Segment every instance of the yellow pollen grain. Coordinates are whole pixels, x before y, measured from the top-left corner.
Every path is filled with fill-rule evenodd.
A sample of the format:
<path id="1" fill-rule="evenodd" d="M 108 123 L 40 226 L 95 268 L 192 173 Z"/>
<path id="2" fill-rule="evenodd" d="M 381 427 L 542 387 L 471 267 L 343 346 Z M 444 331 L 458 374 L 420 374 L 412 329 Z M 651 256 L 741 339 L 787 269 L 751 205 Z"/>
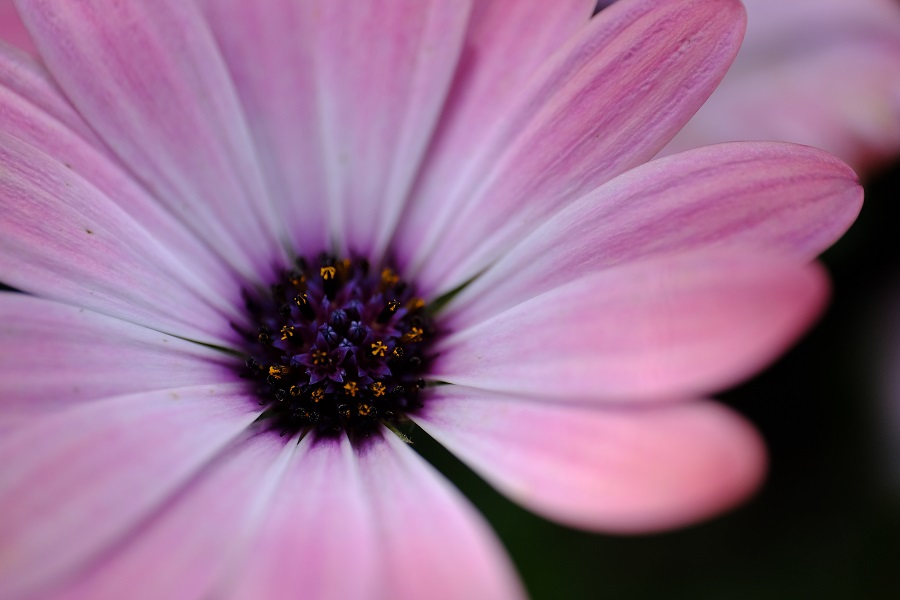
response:
<path id="1" fill-rule="evenodd" d="M 384 396 L 385 392 L 386 392 L 386 388 L 383 383 L 379 382 L 375 382 L 369 387 L 375 397 L 379 397 Z"/>
<path id="2" fill-rule="evenodd" d="M 301 391 L 300 387 L 296 385 L 294 385 L 290 387 L 289 392 L 291 396 L 296 396 L 300 395 Z"/>
<path id="3" fill-rule="evenodd" d="M 406 341 L 415 342 L 421 341 L 424 334 L 424 330 L 419 327 L 412 327 L 403 337 Z"/>
<path id="4" fill-rule="evenodd" d="M 308 304 L 308 297 L 305 292 L 300 294 L 294 298 L 294 301 L 297 306 L 303 306 Z"/>
<path id="5" fill-rule="evenodd" d="M 372 355 L 382 357 L 384 357 L 388 348 L 389 347 L 379 340 L 371 344 Z"/>
<path id="6" fill-rule="evenodd" d="M 324 266 L 326 267 L 321 267 L 320 272 L 321 277 L 325 280 L 330 280 L 335 278 L 336 274 L 336 268 L 333 266 Z"/>
<path id="7" fill-rule="evenodd" d="M 281 340 L 285 340 L 294 335 L 295 329 L 293 326 L 286 325 L 281 328 Z"/>
<path id="8" fill-rule="evenodd" d="M 358 386 L 357 382 L 350 381 L 346 383 L 343 387 L 346 392 L 353 397 L 357 396 L 358 390 Z"/>
<path id="9" fill-rule="evenodd" d="M 274 365 L 270 366 L 268 371 L 269 375 L 279 380 L 283 375 L 289 374 L 289 367 L 285 366 Z"/>
<path id="10" fill-rule="evenodd" d="M 399 277 L 393 270 L 389 268 L 384 268 L 381 274 L 381 279 L 384 284 L 388 286 L 396 285 L 399 281 Z"/>
<path id="11" fill-rule="evenodd" d="M 318 403 L 324 398 L 325 394 L 324 389 L 318 388 L 312 392 L 311 397 L 314 402 Z"/>
<path id="12" fill-rule="evenodd" d="M 369 405 L 365 404 L 361 404 L 358 409 L 358 414 L 361 416 L 368 416 L 371 412 L 371 408 Z"/>

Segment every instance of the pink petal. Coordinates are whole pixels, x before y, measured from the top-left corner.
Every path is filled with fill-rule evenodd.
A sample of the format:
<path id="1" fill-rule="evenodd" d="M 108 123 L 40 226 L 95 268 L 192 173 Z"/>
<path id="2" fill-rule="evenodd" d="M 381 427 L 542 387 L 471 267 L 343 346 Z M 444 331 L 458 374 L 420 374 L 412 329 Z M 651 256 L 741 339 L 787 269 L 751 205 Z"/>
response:
<path id="1" fill-rule="evenodd" d="M 373 0 L 362 4 L 354 1 L 317 3 L 315 46 L 320 113 L 330 186 L 329 201 L 334 209 L 332 229 L 340 245 L 356 253 L 370 254 L 383 249 L 394 227 L 446 95 L 463 42 L 469 10 L 469 1 L 447 2 L 443 0 Z"/>
<path id="2" fill-rule="evenodd" d="M 601 13 L 567 47 L 554 55 L 521 93 L 521 101 L 502 124 L 504 130 L 480 147 L 473 160 L 482 157 L 471 174 L 462 167 L 464 188 L 447 190 L 443 196 L 452 207 L 451 219 L 432 218 L 432 225 L 441 231 L 434 248 L 425 236 L 427 262 L 420 277 L 426 290 L 440 282 L 442 292 L 452 289 L 476 274 L 514 242 L 554 212 L 609 179 L 650 159 L 686 122 L 718 84 L 737 51 L 745 25 L 742 5 L 734 0 L 637 0 L 618 4 Z"/>
<path id="3" fill-rule="evenodd" d="M 445 202 L 448 190 L 459 183 L 465 174 L 460 165 L 470 168 L 473 154 L 484 147 L 488 132 L 506 116 L 524 86 L 542 63 L 580 29 L 586 25 L 594 7 L 594 0 L 557 0 L 551 4 L 543 0 L 475 0 L 469 28 L 453 84 L 414 191 L 415 201 L 406 208 L 398 244 L 405 250 L 400 254 L 413 254 L 421 250 L 423 232 L 452 212 L 453 202 Z"/>
<path id="4" fill-rule="evenodd" d="M 832 156 L 813 148 L 775 143 L 740 143 L 700 149 L 638 167 L 579 199 L 538 228 L 452 300 L 444 316 L 458 327 L 468 326 L 542 292 L 591 272 L 644 257 L 699 248 L 734 246 L 810 260 L 834 242 L 852 224 L 861 207 L 863 191 L 853 171 Z"/>
<path id="5" fill-rule="evenodd" d="M 810 265 L 709 253 L 659 258 L 591 274 L 527 300 L 490 319 L 440 340 L 438 357 L 429 374 L 435 379 L 484 389 L 556 400 L 573 399 L 589 402 L 689 397 L 731 385 L 759 370 L 787 348 L 821 312 L 828 291 L 825 277 L 818 265 Z"/>
<path id="6" fill-rule="evenodd" d="M 766 468 L 763 443 L 750 425 L 732 411 L 709 401 L 654 407 L 604 409 L 551 405 L 454 386 L 435 387 L 424 408 L 413 417 L 420 426 L 513 500 L 545 516 L 573 526 L 617 533 L 646 532 L 686 525 L 719 513 L 746 498 L 758 485 Z"/>
<path id="7" fill-rule="evenodd" d="M 0 293 L 0 397 L 0 423 L 27 422 L 49 412 L 76 407 L 85 402 L 115 395 L 236 380 L 237 375 L 231 360 L 222 352 L 87 310 L 19 294 Z"/>
<path id="8" fill-rule="evenodd" d="M 81 405 L 66 412 L 36 421 L 32 426 L 17 431 L 0 442 L 0 464 L 4 465 L 0 478 L 0 553 L 0 597 L 20 597 L 33 588 L 49 584 L 80 567 L 99 552 L 122 537 L 189 480 L 257 417 L 260 408 L 247 396 L 244 384 L 166 390 L 112 398 Z"/>
<path id="9" fill-rule="evenodd" d="M 197 286 L 197 277 L 146 230 L 74 171 L 13 137 L 0 133 L 0 192 L 4 205 L 0 218 L 3 234 L 0 238 L 0 275 L 5 283 L 26 291 L 132 321 L 176 335 L 223 345 L 236 336 L 228 322 L 242 319 L 237 303 L 230 303 Z M 233 282 L 232 298 L 240 295 L 239 286 Z"/>
<path id="10" fill-rule="evenodd" d="M 379 516 L 372 513 L 363 488 L 357 456 L 348 440 L 315 439 L 309 434 L 301 442 L 248 539 L 245 552 L 238 557 L 235 572 L 221 583 L 218 598 L 264 598 L 268 600 L 304 598 L 336 598 L 395 597 L 382 588 L 379 566 L 385 554 L 374 532 Z"/>
<path id="11" fill-rule="evenodd" d="M 105 148 L 90 128 L 63 95 L 43 65 L 31 56 L 0 44 L 0 86 L 5 87 L 48 115 L 54 118 L 98 149 Z"/>
<path id="12" fill-rule="evenodd" d="M 0 0 L 0 40 L 8 43 L 30 54 L 36 54 L 36 50 L 34 44 L 17 13 L 12 0 Z"/>
<path id="13" fill-rule="evenodd" d="M 444 599 L 471 598 L 524 598 L 512 567 L 496 539 L 483 519 L 455 489 L 394 435 L 388 434 L 383 438 L 370 438 L 361 449 L 360 470 L 368 496 L 372 503 L 374 522 L 381 545 L 380 551 L 384 561 L 380 573 L 383 580 L 376 596 L 401 600 L 425 598 Z"/>
<path id="14" fill-rule="evenodd" d="M 261 169 L 294 248 L 312 257 L 330 248 L 328 186 L 323 159 L 312 38 L 315 29 L 311 2 L 282 1 L 250 2 L 243 0 L 200 0 L 200 5 L 216 39 L 245 112 L 249 129 L 255 141 Z"/>
<path id="15" fill-rule="evenodd" d="M 249 534 L 248 528 L 272 480 L 280 478 L 285 460 L 295 448 L 284 438 L 264 433 L 236 443 L 169 503 L 153 518 L 130 533 L 125 541 L 104 554 L 88 568 L 79 572 L 75 578 L 62 584 L 53 597 L 62 600 L 86 600 L 124 598 L 131 600 L 188 600 L 211 597 L 211 592 L 236 571 L 235 558 L 241 554 L 242 543 Z M 253 594 L 246 598 L 270 598 L 263 594 Z"/>
<path id="16" fill-rule="evenodd" d="M 178 255 L 177 262 L 191 272 L 185 283 L 203 287 L 206 291 L 205 298 L 210 303 L 226 307 L 240 303 L 240 297 L 234 283 L 234 274 L 225 262 L 241 261 L 240 255 L 226 246 L 220 249 L 220 257 L 216 255 L 181 223 L 163 209 L 109 154 L 92 134 L 87 138 L 82 137 L 84 124 L 76 114 L 69 114 L 70 107 L 54 88 L 44 87 L 38 73 L 26 69 L 27 65 L 20 65 L 23 79 L 31 80 L 38 85 L 20 85 L 21 93 L 0 87 L 0 110 L 4 115 L 4 133 L 14 136 L 53 158 L 88 181 Z"/>
<path id="17" fill-rule="evenodd" d="M 312 253 L 329 247 L 329 227 L 339 240 L 346 235 L 357 252 L 369 253 L 377 237 L 381 244 L 393 227 L 445 95 L 465 30 L 468 1 L 379 0 L 374 2 L 253 2 L 204 0 L 204 6 L 227 61 L 263 157 L 262 162 L 298 246 Z"/>
<path id="18" fill-rule="evenodd" d="M 152 3 L 93 0 L 60 3 L 46 0 L 17 3 L 21 15 L 55 80 L 93 128 L 154 195 L 198 235 L 214 247 L 226 243 L 240 249 L 243 261 L 235 265 L 246 275 L 266 273 L 281 256 L 281 233 L 271 208 L 239 102 L 210 32 L 192 2 L 161 0 Z"/>

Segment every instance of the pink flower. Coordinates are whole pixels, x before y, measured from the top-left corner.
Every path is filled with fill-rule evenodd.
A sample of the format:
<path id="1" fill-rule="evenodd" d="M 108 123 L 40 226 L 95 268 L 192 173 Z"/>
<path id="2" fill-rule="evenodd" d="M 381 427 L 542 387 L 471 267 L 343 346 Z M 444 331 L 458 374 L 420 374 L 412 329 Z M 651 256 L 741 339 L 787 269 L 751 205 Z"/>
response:
<path id="1" fill-rule="evenodd" d="M 522 595 L 513 570 L 483 518 L 393 432 L 413 420 L 508 496 L 548 518 L 597 531 L 640 532 L 679 526 L 719 513 L 752 493 L 764 470 L 763 443 L 744 419 L 704 397 L 757 371 L 787 347 L 820 312 L 827 292 L 824 274 L 811 260 L 849 226 L 860 208 L 861 190 L 850 168 L 822 151 L 788 144 L 752 143 L 705 148 L 648 163 L 711 93 L 737 52 L 745 20 L 735 0 L 626 0 L 589 21 L 594 1 L 443 0 L 134 2 L 22 0 L 16 3 L 40 54 L 40 64 L 13 49 L 0 49 L 0 220 L 0 280 L 27 293 L 0 293 L 0 463 L 0 596 L 83 598 L 507 598 Z"/>
<path id="2" fill-rule="evenodd" d="M 900 3 L 893 0 L 744 0 L 748 13 L 747 37 L 733 66 L 713 95 L 663 153 L 667 154 L 707 144 L 739 140 L 783 140 L 820 147 L 837 155 L 858 169 L 868 171 L 900 154 Z"/>

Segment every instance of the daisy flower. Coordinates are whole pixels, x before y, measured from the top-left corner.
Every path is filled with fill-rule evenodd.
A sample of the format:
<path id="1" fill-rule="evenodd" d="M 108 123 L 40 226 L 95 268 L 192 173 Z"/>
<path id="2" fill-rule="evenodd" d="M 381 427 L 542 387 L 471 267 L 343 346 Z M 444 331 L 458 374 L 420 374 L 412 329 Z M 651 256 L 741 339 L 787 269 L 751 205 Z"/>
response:
<path id="1" fill-rule="evenodd" d="M 202 0 L 22 0 L 15 3 L 40 59 L 5 46 L 0 52 L 0 280 L 24 293 L 0 293 L 0 598 L 516 598 L 523 594 L 511 564 L 484 520 L 403 438 L 414 422 L 513 500 L 553 520 L 597 531 L 642 532 L 680 526 L 714 515 L 746 497 L 760 481 L 765 461 L 760 437 L 740 416 L 704 398 L 766 366 L 802 332 L 822 309 L 828 286 L 813 258 L 842 234 L 860 210 L 861 190 L 852 169 L 823 151 L 788 144 L 750 143 L 704 148 L 648 163 L 709 96 L 735 56 L 744 30 L 744 9 L 736 0 L 625 0 L 591 19 L 595 0 L 370 0 Z"/>

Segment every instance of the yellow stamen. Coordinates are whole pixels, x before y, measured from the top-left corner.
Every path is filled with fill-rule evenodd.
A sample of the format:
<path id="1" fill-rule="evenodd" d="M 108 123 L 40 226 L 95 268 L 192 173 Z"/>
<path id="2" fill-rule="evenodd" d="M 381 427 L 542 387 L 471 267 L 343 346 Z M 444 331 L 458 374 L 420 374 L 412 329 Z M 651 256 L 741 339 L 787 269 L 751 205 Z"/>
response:
<path id="1" fill-rule="evenodd" d="M 386 388 L 384 384 L 380 382 L 374 382 L 370 387 L 370 389 L 373 393 L 375 397 L 380 397 L 384 395 L 386 391 Z"/>
<path id="2" fill-rule="evenodd" d="M 358 412 L 360 416 L 368 416 L 371 412 L 371 408 L 369 405 L 365 404 L 361 404 L 358 409 Z"/>
<path id="3" fill-rule="evenodd" d="M 387 345 L 380 341 L 371 344 L 372 352 L 374 356 L 384 357 L 388 347 Z"/>
<path id="4" fill-rule="evenodd" d="M 343 387 L 347 392 L 349 394 L 354 397 L 358 394 L 358 386 L 357 382 L 350 381 L 346 383 Z"/>
<path id="5" fill-rule="evenodd" d="M 311 397 L 312 400 L 317 403 L 321 401 L 324 398 L 325 394 L 324 390 L 322 388 L 318 388 L 312 392 Z"/>
<path id="6" fill-rule="evenodd" d="M 419 327 L 412 327 L 409 332 L 405 333 L 403 337 L 404 341 L 407 341 L 416 343 L 421 341 L 424 334 L 424 330 Z"/>
<path id="7" fill-rule="evenodd" d="M 324 266 L 326 267 L 321 267 L 320 272 L 321 277 L 325 280 L 330 280 L 335 278 L 336 274 L 336 268 L 333 266 Z"/>
<path id="8" fill-rule="evenodd" d="M 281 328 L 281 340 L 285 340 L 294 335 L 295 329 L 293 326 L 285 325 Z"/>
<path id="9" fill-rule="evenodd" d="M 393 270 L 389 268 L 384 268 L 381 274 L 381 279 L 383 284 L 387 286 L 392 286 L 396 285 L 399 281 L 399 277 Z"/>
<path id="10" fill-rule="evenodd" d="M 281 365 L 274 365 L 269 367 L 268 371 L 269 375 L 276 379 L 280 379 L 284 375 L 288 374 L 290 371 L 289 367 Z"/>

